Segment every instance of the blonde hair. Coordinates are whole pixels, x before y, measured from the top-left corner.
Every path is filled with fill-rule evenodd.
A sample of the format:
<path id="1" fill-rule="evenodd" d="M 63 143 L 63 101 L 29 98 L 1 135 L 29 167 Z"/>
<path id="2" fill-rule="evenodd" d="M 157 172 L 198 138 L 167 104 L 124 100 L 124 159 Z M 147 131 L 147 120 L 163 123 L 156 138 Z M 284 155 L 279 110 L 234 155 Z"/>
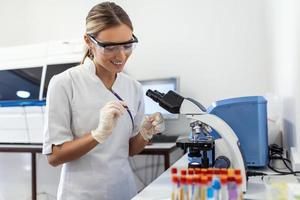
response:
<path id="1" fill-rule="evenodd" d="M 109 28 L 123 24 L 127 25 L 133 32 L 133 28 L 132 23 L 127 13 L 118 5 L 112 2 L 104 2 L 94 6 L 89 12 L 86 18 L 86 33 L 91 35 L 95 37 L 102 31 Z M 87 46 L 81 63 L 83 63 L 86 58 L 87 57 L 88 57 L 92 59 L 93 57 L 91 50 L 90 50 Z"/>

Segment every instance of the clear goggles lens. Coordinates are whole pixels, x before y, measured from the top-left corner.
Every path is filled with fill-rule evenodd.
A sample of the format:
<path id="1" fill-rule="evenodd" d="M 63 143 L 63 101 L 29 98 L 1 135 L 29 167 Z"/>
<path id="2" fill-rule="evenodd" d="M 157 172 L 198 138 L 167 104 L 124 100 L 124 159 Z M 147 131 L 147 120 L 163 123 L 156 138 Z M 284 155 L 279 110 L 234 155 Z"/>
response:
<path id="1" fill-rule="evenodd" d="M 97 46 L 100 48 L 101 48 L 103 53 L 106 54 L 115 54 L 119 52 L 119 51 L 123 51 L 127 54 L 130 54 L 135 47 L 136 45 L 136 43 L 127 43 L 129 44 L 117 45 L 112 45 L 104 47 Z"/>

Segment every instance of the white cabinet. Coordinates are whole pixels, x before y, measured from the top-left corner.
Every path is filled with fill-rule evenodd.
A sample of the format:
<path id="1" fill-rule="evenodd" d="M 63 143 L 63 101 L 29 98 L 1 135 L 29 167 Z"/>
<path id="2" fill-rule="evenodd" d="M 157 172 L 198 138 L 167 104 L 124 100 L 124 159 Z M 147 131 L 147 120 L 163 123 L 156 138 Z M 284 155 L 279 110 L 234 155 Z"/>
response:
<path id="1" fill-rule="evenodd" d="M 84 52 L 84 43 L 82 39 L 73 39 L 75 40 L 63 41 L 51 41 L 44 43 L 6 47 L 0 47 L 0 71 L 2 75 L 0 79 L 0 143 L 42 143 L 43 137 L 44 113 L 44 107 L 39 101 L 46 99 L 47 88 L 49 81 L 53 75 L 60 73 L 65 70 L 78 64 L 83 56 Z M 29 104 L 26 103 L 26 99 L 20 99 L 14 96 L 19 90 L 31 93 L 30 99 L 27 99 Z M 30 100 L 39 102 L 36 104 L 30 104 Z M 9 76 L 6 74 L 13 74 L 17 76 Z M 24 104 L 17 104 L 24 100 Z M 11 83 L 9 88 L 6 83 Z M 16 106 L 11 106 L 12 101 Z M 8 105 L 5 101 L 9 101 Z M 32 67 L 36 70 L 31 70 Z"/>
<path id="2" fill-rule="evenodd" d="M 44 110 L 43 106 L 22 106 L 18 107 L 0 107 L 0 143 L 42 143 L 43 134 L 44 114 Z"/>
<path id="3" fill-rule="evenodd" d="M 25 143 L 29 142 L 27 131 L 26 121 L 24 109 L 23 107 L 0 107 L 0 142 L 3 143 Z"/>
<path id="4" fill-rule="evenodd" d="M 43 134 L 44 116 L 44 110 L 42 106 L 25 106 L 24 109 L 26 117 L 27 127 L 28 132 L 28 136 L 30 143 L 42 143 L 43 138 Z"/>

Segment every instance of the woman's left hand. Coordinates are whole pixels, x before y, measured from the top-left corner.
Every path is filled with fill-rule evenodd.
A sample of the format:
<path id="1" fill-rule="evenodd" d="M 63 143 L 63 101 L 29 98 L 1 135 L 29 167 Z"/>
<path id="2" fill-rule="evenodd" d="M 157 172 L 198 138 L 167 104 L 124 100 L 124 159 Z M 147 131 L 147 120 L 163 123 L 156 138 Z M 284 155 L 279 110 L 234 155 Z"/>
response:
<path id="1" fill-rule="evenodd" d="M 146 141 L 149 141 L 153 136 L 154 135 L 163 132 L 165 129 L 165 125 L 164 120 L 161 113 L 157 112 L 150 116 L 146 116 L 142 124 L 140 131 L 140 133 Z"/>

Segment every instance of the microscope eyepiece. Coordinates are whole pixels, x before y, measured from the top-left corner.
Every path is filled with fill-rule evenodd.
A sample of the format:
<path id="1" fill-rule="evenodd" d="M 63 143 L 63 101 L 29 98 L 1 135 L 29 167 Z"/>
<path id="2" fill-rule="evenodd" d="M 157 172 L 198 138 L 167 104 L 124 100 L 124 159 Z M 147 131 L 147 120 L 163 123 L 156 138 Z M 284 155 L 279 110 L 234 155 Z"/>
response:
<path id="1" fill-rule="evenodd" d="M 160 93 L 160 92 L 156 90 L 152 91 L 153 90 L 148 89 L 146 93 L 146 96 L 150 97 L 150 98 L 156 102 L 160 102 L 160 101 L 163 97 L 165 95 L 164 93 Z"/>
<path id="2" fill-rule="evenodd" d="M 160 106 L 171 113 L 178 114 L 180 110 L 180 107 L 184 99 L 184 98 L 175 92 L 171 90 L 166 93 L 162 93 L 156 90 L 153 91 L 149 89 L 148 91 L 147 89 L 146 95 L 156 102 L 159 103 Z"/>

